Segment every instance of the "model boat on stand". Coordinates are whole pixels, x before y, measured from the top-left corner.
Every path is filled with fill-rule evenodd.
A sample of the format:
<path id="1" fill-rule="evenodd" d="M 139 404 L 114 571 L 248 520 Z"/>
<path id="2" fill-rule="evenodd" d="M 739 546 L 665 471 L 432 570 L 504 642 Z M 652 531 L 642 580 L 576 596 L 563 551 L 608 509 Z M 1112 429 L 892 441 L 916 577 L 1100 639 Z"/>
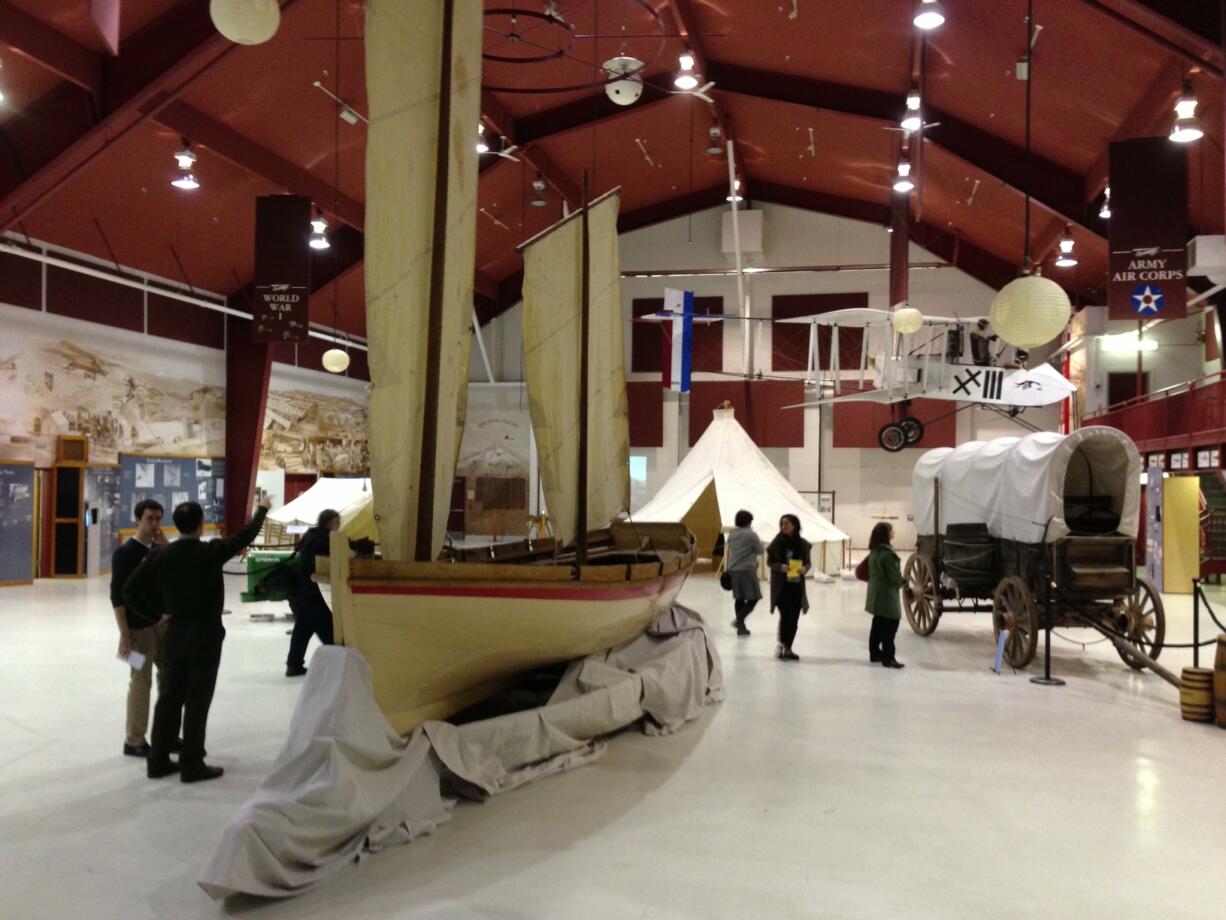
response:
<path id="1" fill-rule="evenodd" d="M 553 539 L 446 553 L 443 546 L 450 493 L 466 407 L 478 172 L 470 127 L 479 120 L 482 8 L 476 0 L 448 0 L 432 5 L 381 4 L 368 14 L 365 42 L 370 122 L 367 146 L 366 285 L 372 392 L 369 410 L 373 494 L 384 559 L 349 559 L 343 539 L 334 535 L 330 577 L 336 642 L 359 650 L 372 668 L 375 698 L 395 729 L 404 734 L 424 720 L 445 717 L 495 692 L 524 669 L 583 656 L 630 640 L 672 604 L 694 562 L 694 538 L 683 525 L 614 522 L 593 531 L 629 508 L 628 428 L 623 356 L 616 192 L 605 194 L 524 245 L 524 352 L 530 412 L 540 453 L 542 483 L 554 530 Z"/>

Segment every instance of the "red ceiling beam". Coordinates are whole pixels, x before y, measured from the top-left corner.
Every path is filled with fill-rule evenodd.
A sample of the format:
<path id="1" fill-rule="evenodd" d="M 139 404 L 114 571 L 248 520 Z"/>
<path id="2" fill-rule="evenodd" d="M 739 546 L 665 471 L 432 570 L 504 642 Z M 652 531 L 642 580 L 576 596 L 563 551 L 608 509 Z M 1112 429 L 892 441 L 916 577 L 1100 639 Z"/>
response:
<path id="1" fill-rule="evenodd" d="M 105 117 L 0 200 L 0 233 L 13 227 L 85 167 L 113 147 L 132 130 L 157 114 L 222 57 L 238 48 L 214 30 L 205 4 L 187 3 L 174 7 L 128 42 L 126 54 L 107 65 Z M 282 4 L 283 12 L 297 0 L 285 0 Z"/>
<path id="2" fill-rule="evenodd" d="M 516 123 L 493 93 L 483 90 L 481 96 L 482 117 L 487 126 L 500 136 L 506 138 L 509 144 L 520 145 L 519 157 L 531 167 L 573 207 L 578 207 L 582 201 L 582 193 L 575 181 L 560 168 L 543 150 L 533 149 L 519 139 Z"/>
<path id="3" fill-rule="evenodd" d="M 1200 67 L 1219 78 L 1223 76 L 1223 49 L 1207 38 L 1184 26 L 1140 0 L 1082 0 L 1088 5 L 1115 21 L 1178 55 L 1187 62 Z M 1205 2 L 1205 6 L 1211 9 L 1217 5 Z M 1217 17 L 1216 12 L 1209 14 Z"/>
<path id="4" fill-rule="evenodd" d="M 646 108 L 655 107 L 674 98 L 670 93 L 673 88 L 671 74 L 665 73 L 645 80 L 643 97 L 634 105 L 622 106 L 612 102 L 602 90 L 592 95 L 517 120 L 517 142 L 526 145 L 569 131 L 612 120 L 642 111 Z"/>
<path id="5" fill-rule="evenodd" d="M 101 58 L 35 17 L 5 2 L 0 2 L 0 45 L 5 45 L 13 52 L 97 97 L 100 95 L 103 67 Z"/>
<path id="6" fill-rule="evenodd" d="M 120 0 L 90 0 L 89 11 L 91 19 L 99 36 L 107 47 L 111 55 L 116 57 L 119 53 L 120 35 Z"/>
<path id="7" fill-rule="evenodd" d="M 361 229 L 364 224 L 364 206 L 312 174 L 259 145 L 203 112 L 182 101 L 175 101 L 160 109 L 155 116 L 156 121 L 250 173 L 265 179 L 290 193 L 310 198 L 317 206 L 351 227 Z"/>

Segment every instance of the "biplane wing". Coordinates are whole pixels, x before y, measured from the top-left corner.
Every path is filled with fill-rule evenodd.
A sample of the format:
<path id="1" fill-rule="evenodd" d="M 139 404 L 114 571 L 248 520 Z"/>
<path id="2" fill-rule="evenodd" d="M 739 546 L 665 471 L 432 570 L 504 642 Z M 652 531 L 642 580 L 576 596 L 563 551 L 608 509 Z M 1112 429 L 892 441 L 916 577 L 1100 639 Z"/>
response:
<path id="1" fill-rule="evenodd" d="M 807 316 L 775 320 L 778 324 L 812 324 L 822 326 L 844 326 L 848 327 L 881 325 L 892 324 L 893 310 L 874 308 L 848 308 Z M 957 317 L 951 316 L 936 316 L 924 314 L 923 326 L 974 325 L 986 317 L 976 316 Z"/>
<path id="2" fill-rule="evenodd" d="M 1027 408 L 1047 406 L 1061 402 L 1077 390 L 1070 381 L 1047 363 L 1031 369 L 1014 369 L 985 366 L 948 365 L 949 375 L 947 382 L 939 386 L 897 385 L 882 389 L 851 392 L 805 403 L 790 405 L 782 408 L 807 408 L 849 402 L 873 402 L 886 404 L 919 398 L 971 402 L 1008 408 Z"/>

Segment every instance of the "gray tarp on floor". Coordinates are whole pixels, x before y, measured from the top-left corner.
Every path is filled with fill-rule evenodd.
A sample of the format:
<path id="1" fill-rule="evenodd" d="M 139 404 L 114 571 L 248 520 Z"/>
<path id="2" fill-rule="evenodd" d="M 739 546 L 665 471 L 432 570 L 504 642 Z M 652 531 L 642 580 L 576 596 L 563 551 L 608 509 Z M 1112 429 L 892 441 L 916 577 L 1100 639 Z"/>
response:
<path id="1" fill-rule="evenodd" d="M 236 814 L 198 883 L 214 899 L 238 893 L 275 897 L 299 894 L 316 887 L 369 852 L 415 839 L 448 819 L 450 802 L 443 797 L 441 783 L 470 798 L 484 798 L 546 775 L 594 761 L 605 750 L 601 737 L 639 721 L 649 734 L 667 734 L 700 715 L 704 703 L 723 699 L 721 663 L 699 614 L 676 604 L 641 637 L 620 648 L 572 663 L 546 706 L 460 726 L 438 721 L 427 722 L 405 739 L 395 734 L 374 702 L 370 669 L 356 650 L 322 646 L 314 656 L 290 726 L 290 734 L 268 777 Z"/>

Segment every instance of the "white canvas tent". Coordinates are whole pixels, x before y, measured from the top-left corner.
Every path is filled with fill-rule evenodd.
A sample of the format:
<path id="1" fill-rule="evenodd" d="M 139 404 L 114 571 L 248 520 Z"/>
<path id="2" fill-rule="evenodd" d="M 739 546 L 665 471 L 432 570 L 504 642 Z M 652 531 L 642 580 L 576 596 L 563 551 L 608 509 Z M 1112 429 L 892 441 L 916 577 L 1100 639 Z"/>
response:
<path id="1" fill-rule="evenodd" d="M 736 511 L 746 509 L 754 515 L 753 529 L 767 543 L 778 533 L 778 521 L 785 512 L 795 514 L 801 521 L 802 535 L 814 545 L 814 569 L 833 574 L 840 570 L 847 536 L 819 513 L 771 463 L 736 420 L 732 409 L 719 409 L 699 441 L 693 446 L 674 473 L 651 500 L 632 516 L 638 521 L 685 522 L 699 539 L 699 554 L 710 555 L 717 534 L 734 528 Z"/>
<path id="2" fill-rule="evenodd" d="M 330 508 L 340 512 L 343 532 L 352 539 L 369 538 L 377 540 L 373 512 L 371 480 L 367 478 L 321 478 L 308 489 L 283 506 L 269 513 L 268 520 L 273 525 L 279 525 L 284 531 L 297 526 L 314 527 L 321 511 Z"/>

